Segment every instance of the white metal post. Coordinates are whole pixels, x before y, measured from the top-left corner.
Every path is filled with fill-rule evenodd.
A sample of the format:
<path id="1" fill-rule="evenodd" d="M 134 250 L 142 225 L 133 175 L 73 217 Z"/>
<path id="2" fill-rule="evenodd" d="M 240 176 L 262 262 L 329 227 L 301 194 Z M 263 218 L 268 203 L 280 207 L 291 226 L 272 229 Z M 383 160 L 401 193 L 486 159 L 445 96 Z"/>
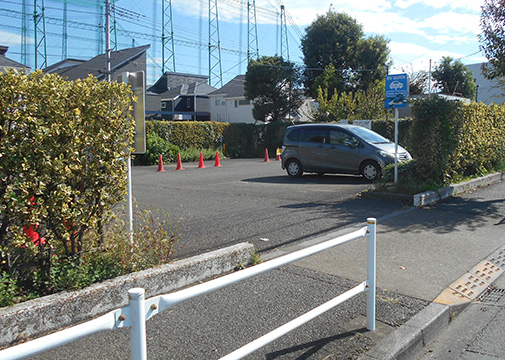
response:
<path id="1" fill-rule="evenodd" d="M 131 170 L 132 172 L 131 165 L 131 156 L 132 155 L 128 154 L 127 161 L 127 183 L 128 181 L 127 190 L 128 217 L 129 229 L 130 243 L 133 244 L 133 217 L 132 196 L 132 185 Z"/>
<path id="2" fill-rule="evenodd" d="M 398 124 L 399 112 L 398 108 L 395 107 L 395 158 L 394 179 L 394 183 L 397 183 L 398 179 Z"/>
<path id="3" fill-rule="evenodd" d="M 367 329 L 373 331 L 375 330 L 376 294 L 376 222 L 377 222 L 375 218 L 368 218 L 367 221 L 368 253 L 367 268 L 367 286 L 368 284 L 367 293 Z"/>
<path id="4" fill-rule="evenodd" d="M 129 305 L 132 319 L 131 332 L 131 360 L 147 360 L 146 330 L 146 324 L 145 300 L 144 302 L 145 294 L 145 290 L 142 288 L 133 288 L 128 291 L 129 301 Z"/>

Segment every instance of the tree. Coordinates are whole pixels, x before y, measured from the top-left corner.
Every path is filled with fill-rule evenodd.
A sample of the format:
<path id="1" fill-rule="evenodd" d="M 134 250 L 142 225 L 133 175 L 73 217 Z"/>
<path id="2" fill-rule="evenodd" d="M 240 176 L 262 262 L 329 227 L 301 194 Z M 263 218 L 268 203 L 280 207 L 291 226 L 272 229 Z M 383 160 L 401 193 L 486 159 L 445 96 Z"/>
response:
<path id="1" fill-rule="evenodd" d="M 302 94 L 299 88 L 301 81 L 300 70 L 292 63 L 278 56 L 264 56 L 257 60 L 251 60 L 248 66 L 244 85 L 246 99 L 253 101 L 253 116 L 255 120 L 266 122 L 268 121 L 273 122 L 284 119 L 290 114 L 297 110 L 302 105 Z"/>
<path id="2" fill-rule="evenodd" d="M 317 100 L 320 106 L 311 115 L 312 120 L 316 122 L 329 122 L 338 121 L 342 119 L 354 120 L 367 119 L 380 119 L 385 117 L 387 111 L 384 107 L 385 95 L 385 81 L 383 80 L 371 84 L 368 89 L 354 92 L 347 92 L 335 93 L 330 97 L 327 90 L 319 86 Z"/>
<path id="3" fill-rule="evenodd" d="M 415 71 L 413 70 L 412 66 L 406 68 L 402 68 L 402 72 L 408 74 L 409 82 L 409 95 L 419 95 L 428 93 L 429 81 L 429 73 L 423 70 Z"/>
<path id="4" fill-rule="evenodd" d="M 302 50 L 306 67 L 304 82 L 312 97 L 316 97 L 318 88 L 323 80 L 316 80 L 331 63 L 335 71 L 331 83 L 336 87 L 328 89 L 330 98 L 335 92 L 363 90 L 368 88 L 373 82 L 384 78 L 385 74 L 383 64 L 387 63 L 389 54 L 388 41 L 381 36 L 375 36 L 364 38 L 363 28 L 355 19 L 344 13 L 338 13 L 330 9 L 324 16 L 320 16 L 306 29 L 306 33 L 301 42 Z"/>
<path id="5" fill-rule="evenodd" d="M 447 56 L 442 58 L 441 62 L 435 69 L 432 74 L 435 84 L 439 89 L 441 94 L 452 95 L 460 95 L 467 98 L 472 98 L 475 96 L 476 86 L 473 74 L 462 62 L 458 60 L 454 61 L 452 57 Z"/>
<path id="6" fill-rule="evenodd" d="M 479 36 L 481 44 L 481 48 L 489 62 L 488 64 L 483 67 L 485 76 L 490 79 L 505 77 L 505 0 L 485 0 L 482 10 L 480 21 L 482 32 Z"/>

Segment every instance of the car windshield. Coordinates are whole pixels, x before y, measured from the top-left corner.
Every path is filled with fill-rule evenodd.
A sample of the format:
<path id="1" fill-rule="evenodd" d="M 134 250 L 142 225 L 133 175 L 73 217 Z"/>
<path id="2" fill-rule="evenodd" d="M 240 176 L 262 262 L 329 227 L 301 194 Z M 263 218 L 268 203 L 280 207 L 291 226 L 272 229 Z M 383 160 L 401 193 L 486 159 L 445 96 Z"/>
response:
<path id="1" fill-rule="evenodd" d="M 373 131 L 363 127 L 355 127 L 351 129 L 348 129 L 354 134 L 361 138 L 365 141 L 369 143 L 375 144 L 386 143 L 390 143 L 391 141 L 387 139 Z"/>

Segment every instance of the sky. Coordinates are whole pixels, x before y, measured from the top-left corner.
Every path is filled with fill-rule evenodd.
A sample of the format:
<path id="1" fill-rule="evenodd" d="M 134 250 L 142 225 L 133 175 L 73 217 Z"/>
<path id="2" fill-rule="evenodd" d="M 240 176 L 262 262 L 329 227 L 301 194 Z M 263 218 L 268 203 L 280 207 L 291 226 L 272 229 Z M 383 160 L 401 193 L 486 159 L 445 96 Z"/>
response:
<path id="1" fill-rule="evenodd" d="M 237 75 L 245 73 L 247 65 L 248 35 L 257 33 L 259 56 L 281 54 L 280 14 L 280 5 L 285 5 L 287 35 L 287 47 L 290 61 L 302 65 L 303 57 L 300 46 L 306 28 L 319 16 L 324 16 L 331 8 L 337 12 L 343 12 L 354 18 L 362 25 L 366 36 L 381 35 L 388 39 L 392 64 L 389 73 L 400 73 L 421 70 L 429 71 L 430 61 L 434 69 L 444 55 L 460 60 L 465 64 L 473 64 L 487 61 L 479 49 L 478 41 L 480 14 L 484 0 L 286 0 L 256 0 L 256 32 L 248 30 L 247 0 L 211 0 L 213 11 L 209 12 L 208 0 L 171 0 L 175 69 L 172 61 L 166 63 L 163 69 L 183 73 L 207 75 L 212 66 L 211 86 L 219 87 Z M 45 0 L 47 66 L 66 58 L 88 59 L 105 51 L 104 32 L 103 0 Z M 160 0 L 115 0 L 115 14 L 118 49 L 149 44 L 148 57 L 147 82 L 152 85 L 162 74 L 162 9 L 167 3 Z M 35 58 L 34 3 L 30 0 L 0 0 L 0 45 L 10 46 L 6 56 L 34 68 Z M 215 8 L 217 12 L 221 53 L 221 72 L 214 61 L 211 66 L 209 59 L 209 15 L 215 25 Z M 64 39 L 64 2 L 67 6 L 66 17 L 66 47 Z M 24 58 L 22 42 L 24 37 L 26 41 Z M 212 41 L 217 41 L 216 30 Z M 214 51 L 211 59 L 219 55 Z M 43 62 L 39 55 L 38 66 Z"/>

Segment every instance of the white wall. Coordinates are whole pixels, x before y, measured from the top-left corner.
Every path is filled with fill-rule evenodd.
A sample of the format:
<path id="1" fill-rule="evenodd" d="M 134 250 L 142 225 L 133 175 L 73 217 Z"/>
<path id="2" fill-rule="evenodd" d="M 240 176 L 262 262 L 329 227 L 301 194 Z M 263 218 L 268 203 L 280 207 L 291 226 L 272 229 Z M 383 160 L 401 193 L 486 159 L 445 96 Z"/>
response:
<path id="1" fill-rule="evenodd" d="M 214 97 L 210 97 L 210 102 L 211 120 L 214 121 L 234 123 L 256 123 L 252 115 L 252 104 L 244 105 L 240 105 L 238 101 L 246 99 L 242 98 L 232 98 Z M 217 101 L 219 105 L 215 105 Z"/>

